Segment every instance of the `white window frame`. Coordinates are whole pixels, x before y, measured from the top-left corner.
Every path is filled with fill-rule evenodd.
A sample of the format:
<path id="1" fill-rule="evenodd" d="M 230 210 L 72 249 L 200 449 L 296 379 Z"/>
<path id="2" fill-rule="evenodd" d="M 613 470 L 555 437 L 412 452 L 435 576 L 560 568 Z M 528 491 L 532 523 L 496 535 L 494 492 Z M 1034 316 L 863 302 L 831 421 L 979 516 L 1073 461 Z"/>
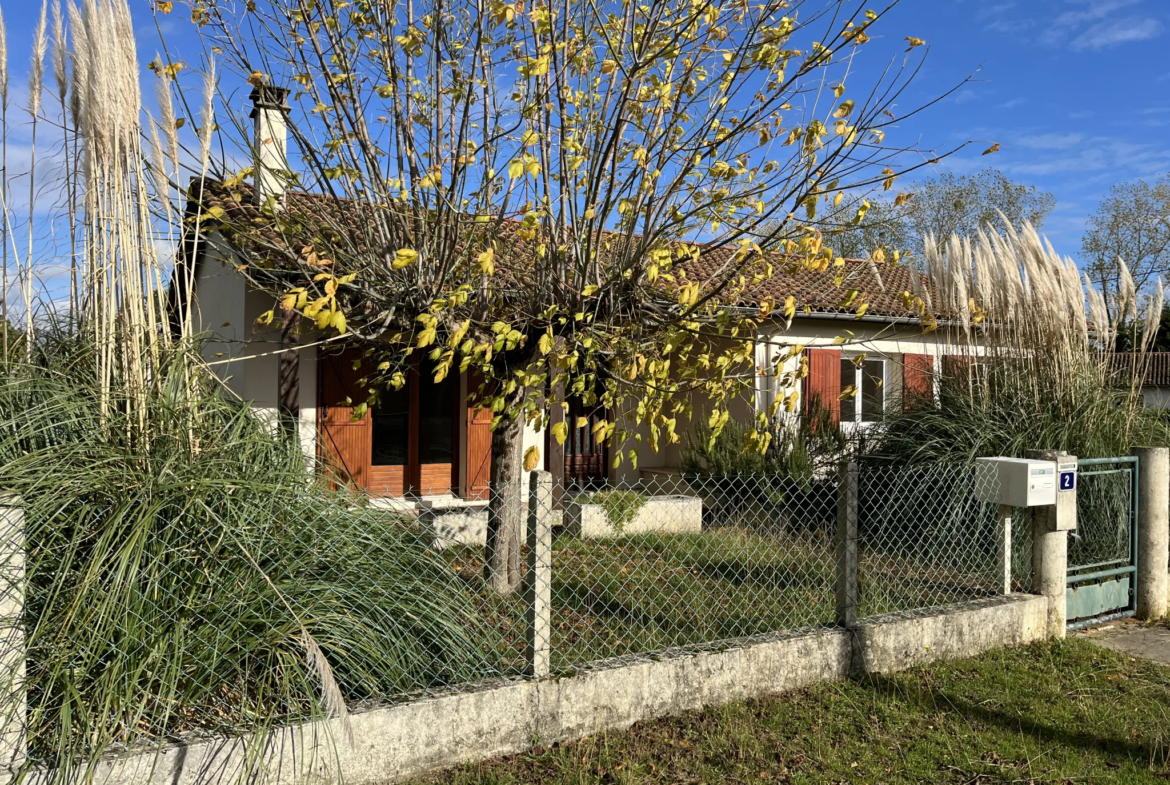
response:
<path id="1" fill-rule="evenodd" d="M 865 392 L 862 386 L 864 377 L 862 368 L 852 363 L 859 357 L 863 355 L 865 361 L 880 361 L 882 365 L 882 410 L 884 415 L 888 410 L 891 402 L 889 377 L 891 362 L 889 357 L 866 352 L 842 352 L 842 365 L 848 360 L 852 366 L 854 375 L 853 381 L 849 381 L 842 377 L 841 382 L 842 389 L 853 383 L 856 391 L 852 399 L 854 406 L 854 419 L 846 420 L 842 413 L 841 420 L 842 427 L 864 429 L 871 428 L 877 425 L 877 421 L 865 421 L 861 419 L 863 415 L 862 398 Z"/>

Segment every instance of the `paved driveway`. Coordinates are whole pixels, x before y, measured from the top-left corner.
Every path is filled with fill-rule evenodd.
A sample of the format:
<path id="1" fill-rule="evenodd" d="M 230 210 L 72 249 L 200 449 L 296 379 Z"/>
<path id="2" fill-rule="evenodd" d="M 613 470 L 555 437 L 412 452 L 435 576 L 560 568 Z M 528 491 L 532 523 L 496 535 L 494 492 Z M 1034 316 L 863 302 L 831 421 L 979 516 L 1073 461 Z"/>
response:
<path id="1" fill-rule="evenodd" d="M 1083 631 L 1079 634 L 1097 645 L 1122 652 L 1134 657 L 1141 658 L 1170 666 L 1170 626 L 1147 626 L 1131 622 L 1123 622 Z"/>

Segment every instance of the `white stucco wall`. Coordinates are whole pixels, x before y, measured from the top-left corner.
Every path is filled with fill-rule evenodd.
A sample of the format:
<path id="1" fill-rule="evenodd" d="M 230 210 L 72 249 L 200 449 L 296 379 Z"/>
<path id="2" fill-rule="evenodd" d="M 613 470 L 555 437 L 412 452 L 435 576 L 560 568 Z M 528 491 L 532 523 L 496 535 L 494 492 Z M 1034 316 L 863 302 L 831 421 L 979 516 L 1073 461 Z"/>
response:
<path id="1" fill-rule="evenodd" d="M 1170 388 L 1158 387 L 1144 387 L 1142 392 L 1145 405 L 1152 408 L 1170 409 Z"/>
<path id="2" fill-rule="evenodd" d="M 213 243 L 213 251 L 204 256 L 197 273 L 193 309 L 195 330 L 204 335 L 203 357 L 232 393 L 248 402 L 262 419 L 275 425 L 279 410 L 279 394 L 280 330 L 278 321 L 267 327 L 257 327 L 256 319 L 275 306 L 272 296 L 249 288 L 243 276 L 235 272 L 236 257 L 224 253 Z M 317 410 L 317 348 L 313 343 L 320 338 L 311 331 L 300 336 L 299 437 L 306 456 L 312 459 L 316 454 Z"/>
<path id="3" fill-rule="evenodd" d="M 932 355 L 936 374 L 941 370 L 943 355 L 960 353 L 945 331 L 937 330 L 926 334 L 917 323 L 896 324 L 848 319 L 796 318 L 789 328 L 779 321 L 765 326 L 758 337 L 756 365 L 764 368 L 777 353 L 785 354 L 790 346 L 840 348 L 846 356 L 862 352 L 875 359 L 879 357 L 887 359 L 886 398 L 888 407 L 901 399 L 903 354 Z M 619 484 L 633 483 L 645 477 L 643 469 L 675 469 L 680 465 L 689 424 L 680 421 L 677 428 L 682 441 L 677 444 L 662 444 L 657 452 L 650 449 L 647 426 L 639 426 L 633 431 L 643 436 L 640 442 L 632 438 L 620 445 L 611 445 L 611 449 L 627 450 L 635 446 L 638 451 L 638 466 L 635 470 L 626 459 L 620 467 L 610 469 L 610 481 Z M 775 395 L 788 395 L 795 387 L 779 384 L 779 379 L 759 378 L 754 392 L 730 403 L 732 417 L 740 421 L 749 421 L 758 411 L 767 409 Z M 706 417 L 711 408 L 705 397 L 697 396 L 691 399 L 695 417 Z M 799 368 L 800 355 L 796 354 L 784 363 L 783 371 L 793 373 Z M 967 354 L 981 354 L 979 347 L 961 351 Z M 1170 391 L 1166 391 L 1166 406 L 1170 409 Z M 838 343 L 838 337 L 845 338 L 844 343 Z"/>

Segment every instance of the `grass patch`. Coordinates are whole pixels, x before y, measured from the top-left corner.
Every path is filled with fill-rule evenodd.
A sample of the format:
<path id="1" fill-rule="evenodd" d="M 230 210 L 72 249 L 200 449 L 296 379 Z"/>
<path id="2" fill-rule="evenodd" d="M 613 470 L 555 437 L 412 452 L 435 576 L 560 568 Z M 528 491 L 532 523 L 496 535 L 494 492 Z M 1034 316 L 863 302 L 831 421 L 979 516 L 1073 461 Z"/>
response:
<path id="1" fill-rule="evenodd" d="M 644 534 L 602 539 L 583 539 L 561 534 L 553 541 L 553 669 L 564 672 L 594 660 L 654 652 L 673 647 L 699 647 L 731 639 L 830 624 L 835 620 L 835 551 L 830 532 L 775 533 L 743 527 L 721 527 L 698 534 Z M 867 614 L 894 612 L 964 601 L 992 594 L 993 575 L 913 558 L 909 555 L 862 552 L 862 601 Z M 486 591 L 482 582 L 482 549 L 461 547 L 445 549 L 444 556 L 469 589 L 482 593 L 478 608 L 489 634 L 481 639 L 507 671 L 519 673 L 523 666 L 524 606 L 520 593 L 505 598 Z"/>
<path id="2" fill-rule="evenodd" d="M 1099 648 L 1078 638 L 1020 648 L 996 650 L 978 658 L 940 664 L 888 677 L 865 677 L 767 700 L 729 706 L 638 725 L 629 731 L 602 735 L 444 773 L 428 781 L 472 785 L 623 783 L 636 784 L 752 782 L 811 783 L 844 782 L 919 783 L 1097 782 L 1126 783 L 1164 782 L 1170 775 L 1170 669 Z"/>

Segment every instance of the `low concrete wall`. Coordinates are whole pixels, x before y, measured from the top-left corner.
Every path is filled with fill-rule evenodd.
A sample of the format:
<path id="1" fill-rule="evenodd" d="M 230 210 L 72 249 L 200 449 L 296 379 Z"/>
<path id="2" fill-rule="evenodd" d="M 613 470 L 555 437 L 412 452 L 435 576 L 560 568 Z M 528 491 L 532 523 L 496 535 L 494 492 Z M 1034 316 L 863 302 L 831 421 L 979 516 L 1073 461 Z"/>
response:
<path id="1" fill-rule="evenodd" d="M 894 615 L 869 619 L 858 625 L 858 650 L 862 659 L 861 668 L 869 673 L 884 673 L 902 670 L 938 660 L 973 656 L 992 648 L 1007 645 L 1020 645 L 1042 640 L 1047 637 L 1048 600 L 1042 596 L 1017 594 L 920 615 Z"/>
<path id="2" fill-rule="evenodd" d="M 653 533 L 668 534 L 701 533 L 703 503 L 701 498 L 693 496 L 651 496 L 646 498 L 634 519 L 617 530 L 610 522 L 602 504 L 571 502 L 565 505 L 564 519 L 566 532 L 573 536 L 592 538 L 618 537 L 627 535 Z"/>
<path id="3" fill-rule="evenodd" d="M 758 639 L 724 651 L 691 654 L 590 669 L 571 677 L 505 683 L 479 690 L 424 699 L 351 716 L 353 743 L 348 743 L 339 721 L 286 728 L 268 738 L 262 757 L 271 767 L 265 785 L 288 784 L 367 783 L 409 778 L 454 765 L 521 751 L 534 745 L 578 738 L 604 730 L 625 728 L 638 721 L 716 704 L 778 693 L 845 677 L 849 670 L 849 633 L 840 629 L 782 638 Z M 245 743 L 236 739 L 167 747 L 158 755 L 147 753 L 112 759 L 100 766 L 92 781 L 96 785 L 218 785 L 236 782 L 246 762 Z M 42 774 L 29 782 L 46 785 L 50 779 Z M 254 749 L 253 762 L 262 756 Z"/>
<path id="4" fill-rule="evenodd" d="M 442 768 L 522 751 L 533 746 L 627 727 L 639 721 L 709 706 L 774 694 L 841 679 L 858 670 L 882 673 L 904 669 L 939 659 L 974 655 L 993 647 L 1032 642 L 1046 637 L 1047 598 L 1030 595 L 1014 595 L 915 616 L 890 616 L 864 621 L 852 629 L 830 629 L 792 636 L 763 636 L 742 640 L 721 651 L 678 654 L 598 665 L 569 677 L 501 683 L 356 714 L 350 718 L 351 743 L 339 721 L 284 728 L 261 740 L 207 740 L 108 760 L 96 770 L 93 785 L 220 785 L 238 781 L 248 762 L 265 761 L 270 769 L 264 783 L 291 785 L 386 782 L 417 776 Z M 43 785 L 50 780 L 43 771 L 26 781 Z"/>
<path id="5" fill-rule="evenodd" d="M 418 517 L 419 525 L 431 535 L 433 548 L 440 549 L 454 545 L 484 546 L 487 538 L 488 510 L 486 504 L 475 506 L 427 509 L 421 510 Z"/>

